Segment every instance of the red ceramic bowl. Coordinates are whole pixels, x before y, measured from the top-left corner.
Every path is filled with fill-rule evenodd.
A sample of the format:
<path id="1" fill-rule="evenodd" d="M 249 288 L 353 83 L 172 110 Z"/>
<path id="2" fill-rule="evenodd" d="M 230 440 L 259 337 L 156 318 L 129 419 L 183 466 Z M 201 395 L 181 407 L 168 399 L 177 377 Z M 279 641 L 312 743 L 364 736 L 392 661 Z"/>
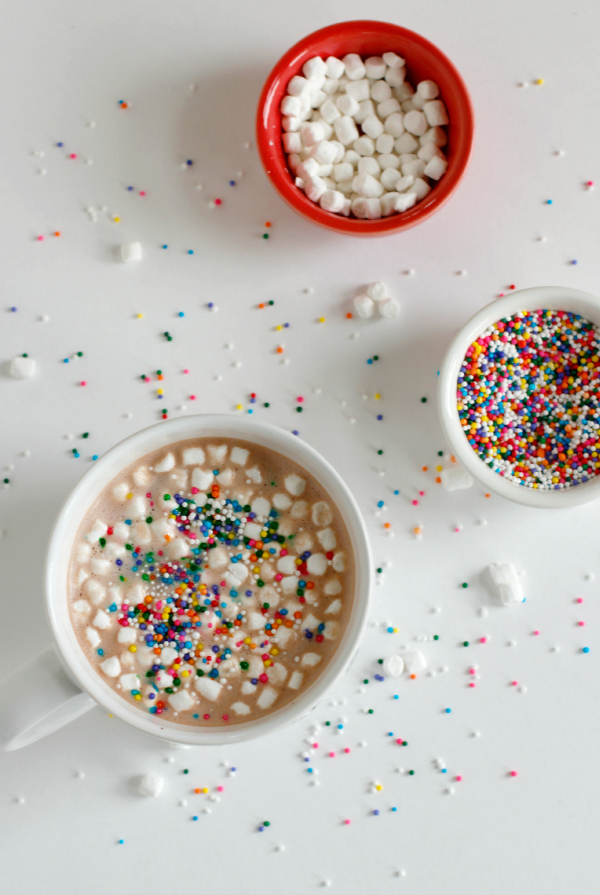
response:
<path id="1" fill-rule="evenodd" d="M 352 21 L 332 25 L 308 35 L 289 50 L 274 67 L 263 88 L 257 110 L 257 143 L 262 163 L 274 187 L 286 203 L 295 211 L 312 222 L 336 232 L 359 236 L 384 236 L 406 229 L 424 221 L 433 214 L 448 200 L 459 184 L 469 163 L 474 139 L 474 115 L 469 94 L 462 78 L 453 64 L 436 46 L 414 32 L 392 24 L 373 21 Z M 335 56 L 340 58 L 351 52 L 363 56 L 378 55 L 393 50 L 406 59 L 407 79 L 414 85 L 425 79 L 432 79 L 438 84 L 442 98 L 447 107 L 450 123 L 447 127 L 448 143 L 444 149 L 449 161 L 447 173 L 423 200 L 407 211 L 371 221 L 329 213 L 311 201 L 296 187 L 283 150 L 280 105 L 290 79 L 301 72 L 304 62 L 315 56 Z"/>

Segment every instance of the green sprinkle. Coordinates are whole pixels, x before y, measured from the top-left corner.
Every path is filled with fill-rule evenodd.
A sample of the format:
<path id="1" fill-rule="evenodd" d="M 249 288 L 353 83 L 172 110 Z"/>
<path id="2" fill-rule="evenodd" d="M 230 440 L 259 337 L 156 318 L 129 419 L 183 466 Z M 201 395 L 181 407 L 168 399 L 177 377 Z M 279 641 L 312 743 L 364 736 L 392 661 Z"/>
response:
<path id="1" fill-rule="evenodd" d="M 82 438 L 87 439 L 89 436 L 89 432 L 85 432 L 82 434 Z"/>
<path id="2" fill-rule="evenodd" d="M 99 543 L 102 549 L 103 548 L 104 548 L 106 544 L 106 539 L 102 537 L 100 538 L 99 539 Z"/>
<path id="3" fill-rule="evenodd" d="M 439 639 L 439 635 L 434 635 L 434 638 L 433 636 L 434 641 L 440 640 Z"/>
<path id="4" fill-rule="evenodd" d="M 469 641 L 464 641 L 463 644 L 464 647 L 468 647 L 469 645 Z"/>
<path id="5" fill-rule="evenodd" d="M 373 714 L 373 709 L 369 709 L 368 712 L 369 714 Z"/>
<path id="6" fill-rule="evenodd" d="M 269 821 L 265 821 L 264 820 L 263 825 L 266 827 L 270 826 L 270 822 Z"/>
<path id="7" fill-rule="evenodd" d="M 169 494 L 164 494 L 163 497 L 164 500 L 167 501 L 171 499 L 171 495 Z"/>
<path id="8" fill-rule="evenodd" d="M 149 524 L 153 522 L 153 517 L 149 516 L 150 517 L 147 517 L 145 521 Z"/>
<path id="9" fill-rule="evenodd" d="M 410 776 L 411 774 L 411 776 L 415 774 L 415 771 L 413 770 L 409 770 L 408 774 L 409 773 Z"/>
<path id="10" fill-rule="evenodd" d="M 422 397 L 421 399 L 421 403 L 426 403 L 427 401 L 427 397 Z"/>
<path id="11" fill-rule="evenodd" d="M 364 679 L 363 682 L 363 684 L 367 684 L 369 683 L 369 679 Z"/>
<path id="12" fill-rule="evenodd" d="M 249 662 L 244 660 L 243 660 L 241 661 L 240 662 L 240 666 L 242 669 L 243 670 L 247 670 L 249 667 Z"/>
<path id="13" fill-rule="evenodd" d="M 468 584 L 467 582 L 463 582 L 461 586 L 465 589 L 468 588 Z"/>
<path id="14" fill-rule="evenodd" d="M 377 452 L 378 455 L 382 455 L 383 454 L 383 450 L 379 449 Z"/>
<path id="15" fill-rule="evenodd" d="M 330 726 L 331 722 L 330 721 L 326 721 L 325 724 L 325 726 Z"/>
<path id="16" fill-rule="evenodd" d="M 379 659 L 378 662 L 378 664 L 382 665 L 384 660 L 383 659 Z"/>
<path id="17" fill-rule="evenodd" d="M 184 769 L 183 772 L 183 774 L 187 775 L 189 773 L 189 769 Z"/>

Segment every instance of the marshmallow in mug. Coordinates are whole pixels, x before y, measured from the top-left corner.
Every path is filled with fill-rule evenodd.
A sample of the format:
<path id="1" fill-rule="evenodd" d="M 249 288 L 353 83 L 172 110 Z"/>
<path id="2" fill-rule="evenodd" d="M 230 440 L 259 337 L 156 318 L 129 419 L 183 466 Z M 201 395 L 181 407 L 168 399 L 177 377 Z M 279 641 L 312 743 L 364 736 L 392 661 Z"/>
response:
<path id="1" fill-rule="evenodd" d="M 442 150 L 448 140 L 444 128 L 449 122 L 446 107 L 440 98 L 438 85 L 432 80 L 421 81 L 415 90 L 405 79 L 404 60 L 392 51 L 363 60 L 356 54 L 347 54 L 343 59 L 314 57 L 304 64 L 301 75 L 291 78 L 281 105 L 284 149 L 297 186 L 313 201 L 329 212 L 366 219 L 377 219 L 406 211 L 426 197 L 432 188 L 446 173 L 448 162 Z"/>

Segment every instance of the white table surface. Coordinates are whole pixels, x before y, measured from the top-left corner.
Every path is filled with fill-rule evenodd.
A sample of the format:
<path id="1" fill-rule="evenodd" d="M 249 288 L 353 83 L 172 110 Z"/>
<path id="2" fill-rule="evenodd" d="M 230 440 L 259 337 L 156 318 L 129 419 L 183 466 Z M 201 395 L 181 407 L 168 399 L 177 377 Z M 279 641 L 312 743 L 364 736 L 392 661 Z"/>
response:
<path id="1" fill-rule="evenodd" d="M 45 541 L 60 504 L 92 459 L 121 438 L 160 419 L 156 383 L 144 384 L 139 375 L 162 369 L 169 414 L 247 409 L 250 390 L 272 405 L 256 417 L 293 429 L 334 463 L 354 491 L 367 521 L 376 563 L 392 563 L 373 595 L 371 619 L 355 666 L 310 717 L 275 736 L 225 749 L 173 750 L 96 710 L 42 742 L 0 758 L 0 890 L 8 895 L 76 895 L 213 891 L 304 895 L 326 885 L 345 895 L 402 893 L 424 895 L 584 895 L 598 891 L 600 776 L 598 769 L 598 582 L 598 506 L 543 513 L 484 496 L 480 487 L 449 495 L 433 482 L 437 451 L 445 448 L 436 414 L 436 373 L 447 342 L 469 315 L 510 285 L 564 284 L 598 293 L 598 191 L 584 189 L 585 180 L 600 180 L 597 84 L 600 8 L 596 2 L 409 2 L 260 2 L 34 0 L 4 5 L 0 42 L 2 130 L 1 151 L 0 465 L 11 486 L 0 491 L 2 636 L 0 677 L 50 641 L 41 599 Z M 253 118 L 260 87 L 274 62 L 296 39 L 331 22 L 367 16 L 394 21 L 424 34 L 454 60 L 473 94 L 478 136 L 473 163 L 459 192 L 434 219 L 402 236 L 358 242 L 316 229 L 284 207 L 262 173 L 254 147 Z M 403 307 L 399 321 L 347 321 L 344 316 L 362 285 L 384 279 Z M 481 573 L 491 561 L 512 561 L 526 572 L 526 604 L 510 610 L 494 604 Z M 380 670 L 375 661 L 404 646 L 422 648 L 433 676 L 360 684 Z M 148 769 L 165 775 L 165 792 L 154 801 L 131 794 L 131 779 Z M 38 362 L 34 381 L 15 381 L 6 376 L 6 361 L 24 351 Z M 141 240 L 146 255 L 138 266 L 115 263 L 114 248 L 126 240 Z M 313 778 L 301 758 L 314 724 L 331 720 L 317 735 Z M 219 803 L 189 792 L 224 785 Z M 466 687 L 473 664 L 480 674 L 475 690 Z M 94 224 L 84 209 L 107 207 Z M 297 395 L 305 396 L 303 415 L 294 412 Z M 274 351 L 283 342 L 288 365 Z M 388 732 L 410 743 L 400 748 Z"/>

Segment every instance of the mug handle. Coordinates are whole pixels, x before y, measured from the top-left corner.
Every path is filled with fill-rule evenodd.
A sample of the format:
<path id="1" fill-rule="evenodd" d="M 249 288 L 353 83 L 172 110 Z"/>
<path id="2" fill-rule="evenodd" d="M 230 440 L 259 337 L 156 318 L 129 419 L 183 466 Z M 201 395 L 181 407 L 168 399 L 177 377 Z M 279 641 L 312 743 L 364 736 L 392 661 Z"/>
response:
<path id="1" fill-rule="evenodd" d="M 0 683 L 0 747 L 6 751 L 13 751 L 30 744 L 64 726 L 96 705 L 95 701 L 78 687 L 66 673 L 55 646 L 51 645 Z"/>

